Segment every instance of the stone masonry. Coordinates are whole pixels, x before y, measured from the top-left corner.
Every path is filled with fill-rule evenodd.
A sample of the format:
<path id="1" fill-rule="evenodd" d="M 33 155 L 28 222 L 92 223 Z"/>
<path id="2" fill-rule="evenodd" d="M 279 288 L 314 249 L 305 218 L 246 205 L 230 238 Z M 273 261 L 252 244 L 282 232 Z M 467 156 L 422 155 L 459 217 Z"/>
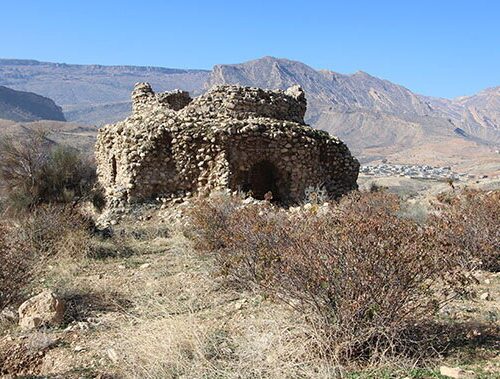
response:
<path id="1" fill-rule="evenodd" d="M 314 129 L 304 123 L 306 100 L 303 90 L 298 86 L 276 91 L 230 85 L 218 86 L 192 100 L 187 92 L 177 91 L 155 94 L 148 83 L 138 83 L 132 93 L 133 113 L 126 120 L 104 127 L 99 131 L 96 147 L 99 180 L 105 189 L 109 205 L 119 205 L 159 198 L 174 198 L 207 193 L 214 190 L 244 191 L 250 193 L 254 198 L 261 199 L 270 191 L 274 200 L 287 204 L 301 201 L 307 188 L 321 186 L 333 197 L 338 197 L 356 188 L 359 164 L 343 142 L 323 131 Z"/>

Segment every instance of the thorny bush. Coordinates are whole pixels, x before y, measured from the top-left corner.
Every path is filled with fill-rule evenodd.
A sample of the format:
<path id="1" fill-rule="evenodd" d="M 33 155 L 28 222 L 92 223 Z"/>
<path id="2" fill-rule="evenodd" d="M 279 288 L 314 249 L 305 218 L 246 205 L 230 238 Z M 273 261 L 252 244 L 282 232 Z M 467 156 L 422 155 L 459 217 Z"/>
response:
<path id="1" fill-rule="evenodd" d="M 0 223 L 0 308 L 13 304 L 24 298 L 25 294 L 23 291 L 28 291 L 30 282 L 42 271 L 47 259 L 53 256 L 59 256 L 66 247 L 61 245 L 73 241 L 79 241 L 80 251 L 89 246 L 94 226 L 90 219 L 82 215 L 72 207 L 47 205 L 39 207 L 29 213 L 24 213 L 16 217 L 2 219 Z"/>
<path id="2" fill-rule="evenodd" d="M 438 228 L 446 234 L 456 254 L 462 257 L 462 265 L 470 270 L 477 267 L 497 272 L 500 270 L 500 191 L 482 191 L 471 189 L 467 189 L 457 193 L 444 193 L 439 196 L 437 207 L 439 211 L 433 219 Z"/>
<path id="3" fill-rule="evenodd" d="M 397 196 L 382 192 L 354 193 L 343 198 L 339 203 L 326 206 L 316 205 L 307 210 L 289 212 L 269 205 L 244 205 L 239 199 L 220 196 L 202 200 L 191 209 L 190 215 L 198 248 L 214 256 L 221 273 L 231 282 L 243 287 L 261 288 L 269 294 L 284 300 L 302 312 L 323 331 L 325 345 L 334 356 L 343 359 L 376 359 L 385 354 L 414 354 L 419 352 L 421 337 L 410 332 L 425 322 L 445 303 L 465 289 L 467 278 L 461 274 L 459 257 L 450 251 L 451 245 L 438 224 L 422 224 L 400 216 L 400 200 Z"/>

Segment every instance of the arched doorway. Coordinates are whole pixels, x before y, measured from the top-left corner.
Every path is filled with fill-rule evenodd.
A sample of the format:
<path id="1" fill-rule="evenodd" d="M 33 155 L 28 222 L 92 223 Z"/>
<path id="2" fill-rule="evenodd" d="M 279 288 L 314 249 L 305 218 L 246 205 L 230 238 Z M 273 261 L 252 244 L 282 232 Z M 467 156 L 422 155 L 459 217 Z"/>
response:
<path id="1" fill-rule="evenodd" d="M 252 192 L 252 196 L 256 199 L 263 200 L 267 192 L 272 192 L 274 201 L 281 201 L 282 199 L 283 190 L 280 191 L 280 184 L 283 185 L 283 178 L 280 177 L 279 172 L 275 165 L 266 160 L 258 162 L 251 167 L 248 174 L 248 190 Z"/>

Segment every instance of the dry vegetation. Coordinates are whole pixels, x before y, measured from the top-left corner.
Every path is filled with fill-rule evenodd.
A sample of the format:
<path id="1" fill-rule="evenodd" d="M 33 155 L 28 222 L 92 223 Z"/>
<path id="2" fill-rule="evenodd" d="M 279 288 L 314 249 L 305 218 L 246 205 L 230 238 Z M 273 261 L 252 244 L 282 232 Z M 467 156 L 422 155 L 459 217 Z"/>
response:
<path id="1" fill-rule="evenodd" d="M 416 216 L 398 196 L 381 191 L 353 193 L 338 202 L 308 204 L 288 211 L 269 203 L 247 204 L 240 198 L 220 195 L 199 199 L 181 207 L 188 216 L 175 224 L 156 210 L 135 209 L 107 234 L 96 227 L 78 196 L 41 198 L 22 212 L 5 212 L 0 224 L 0 310 L 15 309 L 24 300 L 46 287 L 54 290 L 68 303 L 64 325 L 27 334 L 19 331 L 14 321 L 0 318 L 0 375 L 70 378 L 440 378 L 435 369 L 442 362 L 474 368 L 480 379 L 498 376 L 498 291 L 500 284 L 498 269 L 500 203 L 498 191 L 463 191 L 439 196 L 424 217 Z M 477 298 L 484 290 L 489 292 L 489 300 Z"/>
<path id="2" fill-rule="evenodd" d="M 89 196 L 95 196 L 93 189 L 96 177 L 95 168 L 91 161 L 76 150 L 62 145 L 54 145 L 44 132 L 28 133 L 24 138 L 4 137 L 0 140 L 0 189 L 5 199 L 2 205 L 10 210 L 18 211 L 33 208 L 43 203 L 75 203 Z"/>
<path id="3" fill-rule="evenodd" d="M 428 327 L 444 304 L 459 296 L 464 296 L 471 281 L 470 270 L 481 263 L 490 269 L 498 251 L 499 236 L 498 231 L 499 208 L 498 193 L 484 194 L 465 192 L 452 200 L 449 208 L 443 208 L 424 225 L 412 219 L 402 216 L 401 201 L 397 196 L 378 191 L 370 193 L 355 193 L 342 199 L 339 204 L 327 207 L 313 206 L 308 212 L 290 213 L 269 205 L 243 207 L 237 199 L 218 198 L 200 201 L 191 211 L 191 219 L 195 227 L 194 237 L 198 247 L 214 258 L 222 276 L 241 287 L 262 289 L 265 293 L 285 301 L 301 313 L 308 315 L 308 320 L 321 334 L 322 349 L 342 363 L 360 360 L 371 362 L 379 361 L 387 356 L 419 357 L 434 354 L 442 341 L 435 339 L 435 329 Z M 482 210 L 481 234 L 477 234 L 477 225 L 460 211 L 463 207 Z M 467 204 L 472 199 L 479 204 Z"/>
<path id="4" fill-rule="evenodd" d="M 500 191 L 488 191 L 466 190 L 455 196 L 444 193 L 438 196 L 439 203 L 437 207 L 440 212 L 437 218 L 436 227 L 445 234 L 453 248 L 458 250 L 463 266 L 470 269 L 475 267 L 479 267 L 496 272 L 500 271 L 500 230 L 499 226 L 500 214 Z"/>

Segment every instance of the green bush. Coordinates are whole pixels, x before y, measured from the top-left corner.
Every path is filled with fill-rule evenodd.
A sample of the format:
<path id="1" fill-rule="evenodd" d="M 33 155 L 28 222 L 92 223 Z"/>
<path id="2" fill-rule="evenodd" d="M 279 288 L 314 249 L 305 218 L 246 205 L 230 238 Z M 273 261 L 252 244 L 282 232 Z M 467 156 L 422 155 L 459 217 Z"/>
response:
<path id="1" fill-rule="evenodd" d="M 54 144 L 42 133 L 31 133 L 21 140 L 5 137 L 0 142 L 0 181 L 7 206 L 15 210 L 31 209 L 39 204 L 48 203 L 72 203 L 91 196 L 96 180 L 95 168 L 91 161 L 74 149 Z"/>

